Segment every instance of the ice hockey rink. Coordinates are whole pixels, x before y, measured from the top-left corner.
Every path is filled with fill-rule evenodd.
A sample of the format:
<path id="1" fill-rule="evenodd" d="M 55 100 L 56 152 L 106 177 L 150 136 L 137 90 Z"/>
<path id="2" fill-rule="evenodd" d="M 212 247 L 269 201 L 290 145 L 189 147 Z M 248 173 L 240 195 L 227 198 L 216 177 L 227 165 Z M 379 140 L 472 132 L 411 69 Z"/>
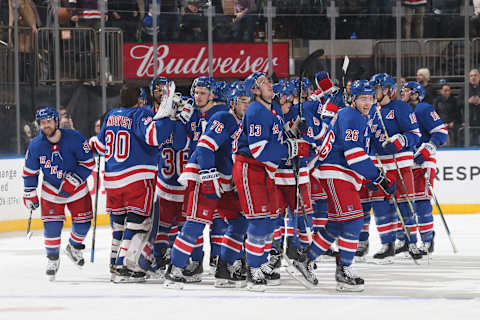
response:
<path id="1" fill-rule="evenodd" d="M 424 258 L 417 267 L 410 259 L 397 258 L 394 265 L 355 264 L 356 271 L 366 280 L 366 290 L 361 293 L 339 293 L 335 291 L 334 269 L 335 265 L 333 260 L 318 263 L 319 286 L 317 290 L 307 290 L 282 270 L 282 284 L 278 287 L 268 287 L 265 293 L 254 293 L 241 289 L 218 289 L 213 286 L 213 276 L 205 274 L 201 284 L 186 285 L 183 290 L 165 289 L 162 284 L 151 282 L 139 284 L 114 284 L 109 282 L 108 261 L 110 238 L 109 227 L 97 228 L 97 247 L 94 264 L 87 262 L 83 270 L 78 269 L 65 255 L 61 256 L 60 269 L 55 282 L 49 282 L 45 274 L 46 261 L 41 231 L 36 230 L 31 239 L 27 240 L 24 232 L 0 233 L 0 319 L 140 319 L 148 318 L 167 319 L 352 319 L 480 319 L 480 214 L 456 214 L 446 216 L 459 252 L 454 255 L 445 231 L 438 216 L 436 216 L 436 250 L 429 262 Z M 370 256 L 380 247 L 376 232 L 372 232 Z M 91 232 L 86 241 L 87 247 L 85 257 L 90 257 Z M 70 231 L 64 230 L 62 237 L 62 248 L 66 243 Z M 208 271 L 208 252 L 204 263 Z"/>

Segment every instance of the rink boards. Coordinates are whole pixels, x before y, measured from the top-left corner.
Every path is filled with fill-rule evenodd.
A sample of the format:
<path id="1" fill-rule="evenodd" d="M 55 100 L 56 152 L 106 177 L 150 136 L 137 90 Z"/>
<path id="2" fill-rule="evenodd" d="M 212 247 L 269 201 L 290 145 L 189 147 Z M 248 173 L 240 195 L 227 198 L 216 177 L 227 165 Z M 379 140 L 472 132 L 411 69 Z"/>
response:
<path id="1" fill-rule="evenodd" d="M 439 151 L 437 166 L 437 178 L 435 184 L 435 191 L 441 206 L 443 213 L 449 214 L 462 213 L 480 213 L 479 183 L 480 179 L 480 148 L 448 148 Z M 28 216 L 28 211 L 23 205 L 22 195 L 23 189 L 22 169 L 24 164 L 24 157 L 2 157 L 0 161 L 0 232 L 20 231 L 26 229 L 26 220 Z M 98 225 L 108 225 L 108 218 L 105 214 L 105 192 L 102 181 L 100 181 L 98 204 Z M 32 228 L 37 229 L 43 228 L 39 217 L 39 209 L 33 213 Z M 93 202 L 95 198 L 95 171 L 87 182 L 90 188 Z M 66 226 L 70 226 L 70 219 L 67 219 Z M 437 214 L 437 208 L 433 209 Z"/>

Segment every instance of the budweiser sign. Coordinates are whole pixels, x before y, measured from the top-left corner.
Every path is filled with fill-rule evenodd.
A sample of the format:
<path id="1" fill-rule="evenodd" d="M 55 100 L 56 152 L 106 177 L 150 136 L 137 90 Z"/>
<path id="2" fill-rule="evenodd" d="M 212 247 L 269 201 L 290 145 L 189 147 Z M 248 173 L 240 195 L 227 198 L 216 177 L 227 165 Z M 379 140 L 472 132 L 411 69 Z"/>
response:
<path id="1" fill-rule="evenodd" d="M 268 72 L 268 46 L 264 44 L 214 44 L 213 49 L 213 77 L 244 77 L 255 71 Z M 208 74 L 208 46 L 204 44 L 162 44 L 157 47 L 157 72 L 159 76 L 173 77 L 195 77 L 201 75 Z M 154 76 L 154 50 L 152 44 L 124 44 L 124 69 L 126 78 L 150 78 Z M 288 76 L 288 43 L 275 43 L 273 47 L 273 70 L 280 77 Z"/>

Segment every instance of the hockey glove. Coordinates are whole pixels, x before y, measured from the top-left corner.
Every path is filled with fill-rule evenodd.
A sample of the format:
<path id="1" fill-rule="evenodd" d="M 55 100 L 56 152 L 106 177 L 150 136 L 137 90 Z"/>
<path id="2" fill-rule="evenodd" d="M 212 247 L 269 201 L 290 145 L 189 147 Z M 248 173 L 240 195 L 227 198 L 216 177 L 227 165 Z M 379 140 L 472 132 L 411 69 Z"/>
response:
<path id="1" fill-rule="evenodd" d="M 171 82 L 163 88 L 163 93 L 160 105 L 157 112 L 152 120 L 156 120 L 169 117 L 174 117 L 175 115 L 175 108 L 173 100 L 175 96 L 175 84 L 173 81 L 169 81 Z"/>
<path id="2" fill-rule="evenodd" d="M 38 208 L 39 206 L 39 199 L 37 195 L 36 188 L 25 188 L 24 190 L 23 201 L 26 208 L 30 210 L 34 210 Z"/>
<path id="3" fill-rule="evenodd" d="M 396 185 L 395 181 L 391 180 L 388 179 L 384 174 L 380 174 L 374 181 L 367 182 L 366 185 L 367 188 L 374 191 L 378 190 L 379 186 L 385 193 L 389 194 L 393 194 L 395 193 Z"/>
<path id="4" fill-rule="evenodd" d="M 311 145 L 307 141 L 300 139 L 287 139 L 286 142 L 288 149 L 288 159 L 292 159 L 298 156 L 299 157 L 309 157 L 313 155 L 314 154 L 314 150 Z"/>
<path id="5" fill-rule="evenodd" d="M 414 156 L 414 162 L 420 165 L 434 155 L 435 155 L 436 151 L 436 145 L 431 142 L 426 142 L 428 143 L 423 143 L 417 150 Z"/>
<path id="6" fill-rule="evenodd" d="M 407 145 L 407 141 L 405 136 L 401 134 L 395 134 L 387 141 L 383 142 L 382 145 L 386 153 L 392 154 L 396 153 L 406 146 Z"/>
<path id="7" fill-rule="evenodd" d="M 193 114 L 194 110 L 193 106 L 193 102 L 190 98 L 183 106 L 178 109 L 176 115 L 176 119 L 180 121 L 184 124 L 188 123 Z"/>
<path id="8" fill-rule="evenodd" d="M 216 168 L 210 168 L 212 169 L 200 170 L 199 172 L 201 184 L 200 188 L 200 192 L 205 195 L 208 199 L 213 200 L 219 200 L 223 191 L 220 185 L 219 180 L 219 174 Z"/>
<path id="9" fill-rule="evenodd" d="M 77 176 L 73 174 L 69 173 L 65 174 L 65 175 L 61 185 L 59 195 L 63 197 L 68 197 L 72 195 L 75 191 L 82 183 L 81 179 Z"/>
<path id="10" fill-rule="evenodd" d="M 316 81 L 317 85 L 323 92 L 327 91 L 333 87 L 333 83 L 330 78 L 328 73 L 329 72 L 323 71 L 316 73 Z"/>
<path id="11" fill-rule="evenodd" d="M 292 120 L 286 123 L 284 127 L 285 131 L 285 135 L 286 134 L 288 138 L 296 138 L 301 137 L 307 134 L 308 130 L 308 126 L 307 126 L 305 118 L 302 118 L 298 117 L 294 120 Z"/>

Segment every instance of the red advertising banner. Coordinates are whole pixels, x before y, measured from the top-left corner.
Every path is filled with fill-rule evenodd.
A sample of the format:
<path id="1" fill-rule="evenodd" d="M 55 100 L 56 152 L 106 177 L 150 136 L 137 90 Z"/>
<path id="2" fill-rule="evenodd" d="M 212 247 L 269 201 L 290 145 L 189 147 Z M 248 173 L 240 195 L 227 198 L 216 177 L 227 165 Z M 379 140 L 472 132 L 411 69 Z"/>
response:
<path id="1" fill-rule="evenodd" d="M 245 77 L 255 71 L 268 72 L 268 44 L 213 44 L 213 77 Z M 160 44 L 157 51 L 157 65 L 158 75 L 173 78 L 185 78 L 208 74 L 208 44 Z M 152 43 L 140 43 L 132 44 L 124 44 L 124 70 L 125 78 L 152 78 L 154 74 L 154 53 Z M 289 63 L 289 56 L 288 43 L 274 43 L 273 48 L 273 71 L 280 77 L 288 77 Z"/>

